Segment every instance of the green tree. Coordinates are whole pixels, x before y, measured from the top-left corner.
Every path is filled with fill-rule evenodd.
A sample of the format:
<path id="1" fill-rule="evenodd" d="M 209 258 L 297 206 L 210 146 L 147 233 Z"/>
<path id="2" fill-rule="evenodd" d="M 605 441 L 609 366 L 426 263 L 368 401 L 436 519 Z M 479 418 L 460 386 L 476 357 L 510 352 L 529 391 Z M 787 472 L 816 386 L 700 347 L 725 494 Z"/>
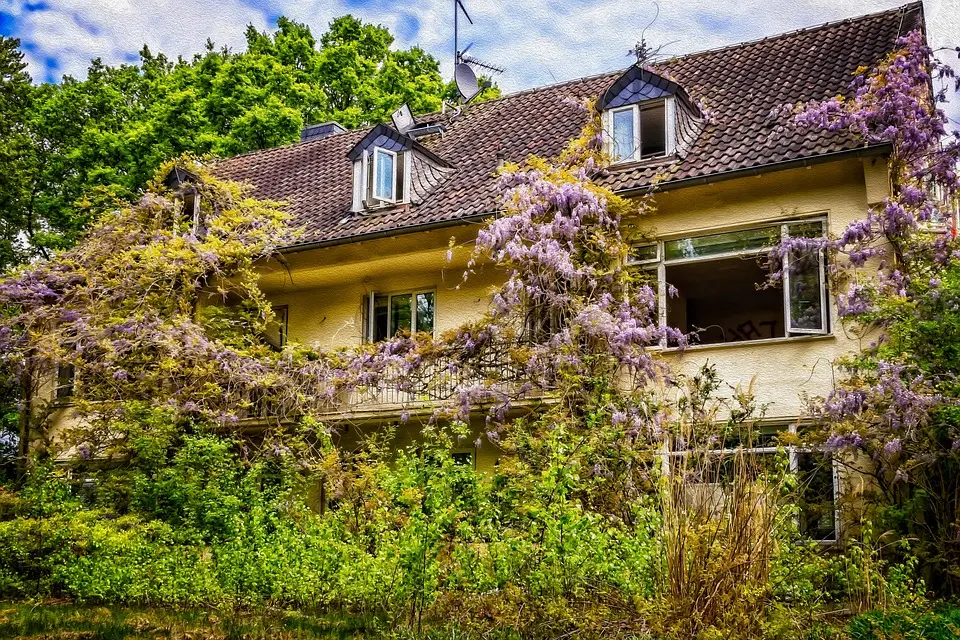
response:
<path id="1" fill-rule="evenodd" d="M 17 40 L 0 39 L 0 118 L 0 162 L 4 165 L 0 181 L 0 268 L 73 246 L 92 221 L 136 195 L 165 160 L 187 153 L 224 156 L 296 142 L 303 125 L 333 119 L 350 128 L 388 120 L 389 114 L 406 101 L 416 114 L 438 110 L 449 91 L 442 81 L 437 60 L 417 46 L 404 50 L 393 48 L 394 38 L 384 26 L 367 24 L 349 15 L 334 19 L 318 42 L 308 26 L 281 17 L 273 34 L 246 28 L 246 50 L 236 53 L 208 42 L 205 50 L 189 59 L 172 60 L 144 46 L 137 64 L 112 67 L 94 59 L 84 81 L 66 76 L 59 85 L 32 86 Z"/>
<path id="2" fill-rule="evenodd" d="M 24 216 L 26 206 L 24 199 L 28 195 L 23 185 L 29 153 L 32 147 L 29 133 L 28 120 L 34 92 L 22 53 L 19 49 L 20 40 L 0 37 L 0 210 L 4 215 L 0 216 L 0 266 L 20 261 L 23 254 L 23 232 L 30 233 L 32 229 L 32 220 Z"/>

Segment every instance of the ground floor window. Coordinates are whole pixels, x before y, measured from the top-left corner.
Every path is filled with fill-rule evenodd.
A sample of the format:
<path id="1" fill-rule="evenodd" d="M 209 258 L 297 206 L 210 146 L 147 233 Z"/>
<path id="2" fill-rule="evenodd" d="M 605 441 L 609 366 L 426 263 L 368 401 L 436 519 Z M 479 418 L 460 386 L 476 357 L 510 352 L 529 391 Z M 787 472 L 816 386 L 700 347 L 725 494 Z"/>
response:
<path id="1" fill-rule="evenodd" d="M 390 294 L 371 293 L 368 299 L 367 322 L 367 340 L 376 342 L 391 338 L 402 332 L 416 333 L 420 332 L 433 333 L 435 324 L 436 298 L 434 291 L 416 291 Z"/>
<path id="2" fill-rule="evenodd" d="M 765 258 L 771 249 L 785 238 L 794 237 L 812 238 L 822 237 L 825 231 L 825 219 L 789 222 L 750 229 L 669 240 L 636 246 L 630 263 L 648 272 L 657 282 L 660 293 L 660 322 L 694 336 L 694 343 L 712 344 L 827 333 L 829 316 L 823 251 L 796 251 L 787 258 L 781 287 L 764 287 L 769 273 Z M 675 288 L 677 295 L 668 295 L 669 288 Z"/>
<path id="3" fill-rule="evenodd" d="M 698 499 L 710 499 L 716 502 L 710 509 L 718 509 L 725 491 L 737 479 L 750 481 L 767 478 L 776 483 L 787 474 L 791 474 L 796 488 L 792 495 L 798 509 L 797 524 L 800 533 L 814 540 L 832 542 L 838 538 L 839 524 L 837 505 L 839 494 L 838 478 L 835 461 L 827 453 L 790 446 L 780 446 L 781 434 L 794 432 L 792 427 L 778 426 L 765 426 L 740 434 L 734 433 L 700 442 L 675 438 L 666 446 L 663 463 L 666 473 L 681 474 L 691 487 L 710 490 L 698 492 Z"/>

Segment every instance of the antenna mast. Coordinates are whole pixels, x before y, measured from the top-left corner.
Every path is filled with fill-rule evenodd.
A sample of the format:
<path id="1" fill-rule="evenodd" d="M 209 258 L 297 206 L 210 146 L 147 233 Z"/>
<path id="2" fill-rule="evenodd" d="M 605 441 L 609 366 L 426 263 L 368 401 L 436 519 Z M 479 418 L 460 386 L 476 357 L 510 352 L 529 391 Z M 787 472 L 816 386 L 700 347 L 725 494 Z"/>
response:
<path id="1" fill-rule="evenodd" d="M 461 52 L 459 51 L 458 40 L 458 25 L 459 13 L 461 10 L 468 21 L 472 26 L 473 21 L 467 12 L 461 0 L 453 0 L 454 4 L 453 8 L 454 10 L 454 67 L 460 63 Z"/>
<path id="2" fill-rule="evenodd" d="M 460 98 L 464 103 L 468 102 L 480 93 L 481 89 L 473 67 L 477 67 L 493 73 L 500 73 L 504 71 L 501 67 L 485 62 L 465 54 L 473 45 L 472 41 L 461 51 L 459 47 L 459 16 L 461 11 L 471 25 L 473 21 L 464 7 L 463 0 L 453 0 L 454 18 L 454 81 Z"/>

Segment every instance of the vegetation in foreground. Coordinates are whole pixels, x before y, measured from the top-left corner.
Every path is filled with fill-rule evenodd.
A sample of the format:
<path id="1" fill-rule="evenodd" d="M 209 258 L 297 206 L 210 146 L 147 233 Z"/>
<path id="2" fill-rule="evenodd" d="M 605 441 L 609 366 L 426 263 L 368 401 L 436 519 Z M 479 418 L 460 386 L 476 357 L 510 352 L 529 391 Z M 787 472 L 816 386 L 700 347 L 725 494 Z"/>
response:
<path id="1" fill-rule="evenodd" d="M 49 261 L 26 266 L 0 283 L 0 354 L 10 387 L 30 409 L 19 423 L 19 477 L 0 493 L 0 594 L 13 599 L 61 597 L 85 604 L 80 619 L 106 605 L 163 607 L 222 611 L 297 610 L 354 630 L 353 619 L 399 636 L 717 638 L 877 637 L 955 632 L 956 611 L 941 606 L 956 590 L 958 453 L 952 351 L 919 349 L 937 326 L 954 326 L 960 267 L 948 236 L 924 233 L 920 225 L 937 221 L 931 181 L 953 197 L 958 146 L 940 147 L 928 82 L 932 63 L 918 33 L 873 74 L 859 79 L 856 102 L 834 101 L 806 108 L 802 116 L 894 142 L 895 195 L 838 238 L 792 238 L 771 255 L 775 279 L 827 251 L 837 291 L 847 283 L 843 314 L 855 328 L 887 335 L 852 361 L 838 391 L 815 405 L 813 434 L 781 434 L 764 445 L 778 453 L 762 460 L 747 452 L 762 436 L 763 410 L 746 390 L 727 390 L 708 367 L 689 379 L 673 375 L 648 346 L 687 338 L 658 324 L 655 292 L 643 273 L 624 267 L 632 239 L 623 237 L 624 217 L 653 212 L 653 199 L 631 204 L 597 186 L 591 178 L 605 164 L 597 118 L 559 159 L 504 169 L 504 214 L 480 232 L 473 264 L 494 263 L 510 274 L 483 320 L 440 337 L 404 335 L 356 350 L 326 351 L 293 345 L 276 352 L 265 340 L 273 314 L 256 281 L 255 264 L 286 238 L 282 210 L 196 168 L 203 216 L 199 226 L 158 182 L 138 203 L 108 215 L 81 245 Z M 802 533 L 797 506 L 804 498 L 803 477 L 790 469 L 786 450 L 796 445 L 823 453 L 823 461 L 870 458 L 877 490 L 847 530 L 841 553 L 828 553 Z M 321 419 L 344 393 L 382 384 L 427 397 L 441 387 L 457 389 L 426 422 L 384 429 L 347 452 Z M 503 451 L 499 467 L 485 475 L 457 462 L 449 452 L 470 433 L 469 420 L 482 405 L 487 423 L 480 443 Z M 76 428 L 67 434 L 49 431 L 58 406 L 43 403 L 40 391 L 51 370 L 71 371 Z M 865 259 L 885 256 L 875 283 L 844 282 Z M 266 406 L 275 424 L 251 437 L 242 420 Z M 533 392 L 552 399 L 520 418 L 510 409 Z M 416 445 L 393 447 L 395 428 L 419 428 Z M 251 624 L 283 625 L 304 614 L 283 614 Z M 66 446 L 73 463 L 68 469 L 54 463 Z M 10 624 L 30 624 L 14 606 Z"/>

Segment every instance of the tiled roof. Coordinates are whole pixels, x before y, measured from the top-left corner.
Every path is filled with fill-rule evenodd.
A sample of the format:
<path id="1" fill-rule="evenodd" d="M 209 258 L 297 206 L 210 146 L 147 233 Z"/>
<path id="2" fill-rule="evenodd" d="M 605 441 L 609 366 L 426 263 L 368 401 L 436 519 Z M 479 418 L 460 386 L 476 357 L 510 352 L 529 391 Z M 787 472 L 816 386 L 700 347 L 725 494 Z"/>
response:
<path id="1" fill-rule="evenodd" d="M 298 243 L 333 242 L 473 218 L 496 211 L 497 201 L 494 173 L 500 159 L 519 162 L 529 155 L 556 156 L 570 139 L 580 134 L 585 116 L 567 99 L 599 96 L 621 75 L 621 71 L 522 92 L 466 107 L 457 118 L 447 111 L 444 135 L 421 139 L 423 145 L 455 167 L 422 204 L 369 214 L 352 214 L 352 164 L 346 155 L 370 130 L 352 131 L 284 147 L 250 153 L 219 162 L 215 172 L 227 178 L 252 182 L 259 197 L 288 201 L 295 225 L 304 229 Z M 771 111 L 784 104 L 819 99 L 846 92 L 858 66 L 872 66 L 893 48 L 896 37 L 923 26 L 922 5 L 918 2 L 900 8 L 669 60 L 652 67 L 657 73 L 674 80 L 711 112 L 712 119 L 680 160 L 615 169 L 603 181 L 620 192 L 645 188 L 655 174 L 667 172 L 670 180 L 699 179 L 760 166 L 806 159 L 857 148 L 857 141 L 842 135 L 800 130 L 789 125 L 786 117 L 771 117 Z"/>

